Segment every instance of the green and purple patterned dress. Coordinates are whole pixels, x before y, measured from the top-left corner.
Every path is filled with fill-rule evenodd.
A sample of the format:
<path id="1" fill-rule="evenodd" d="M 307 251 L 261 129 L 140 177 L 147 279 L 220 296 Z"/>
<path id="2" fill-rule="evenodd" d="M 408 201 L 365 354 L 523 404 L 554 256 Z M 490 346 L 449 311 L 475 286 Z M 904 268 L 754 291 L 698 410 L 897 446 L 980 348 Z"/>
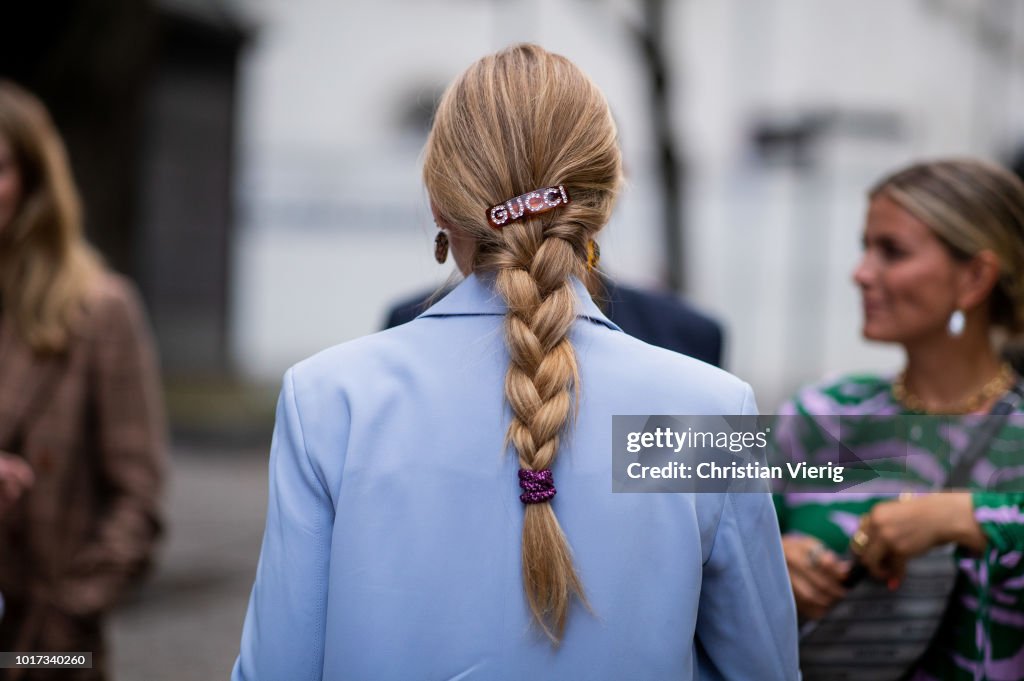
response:
<path id="1" fill-rule="evenodd" d="M 959 575 L 948 616 L 913 678 L 918 680 L 1017 681 L 1024 679 L 1024 492 L 1024 412 L 1019 408 L 1002 427 L 987 452 L 972 468 L 971 479 L 975 516 L 989 542 L 981 556 L 957 549 Z M 911 426 L 896 429 L 884 426 L 886 419 L 867 419 L 856 431 L 855 451 L 888 450 L 906 453 L 906 479 L 886 490 L 885 480 L 868 492 L 788 491 L 775 497 L 782 533 L 800 533 L 815 536 L 840 555 L 845 554 L 862 515 L 879 501 L 891 499 L 900 492 L 941 489 L 951 470 L 951 463 L 971 439 L 970 425 L 957 418 L 919 416 L 915 419 L 891 419 Z M 857 375 L 805 389 L 780 409 L 774 436 L 790 458 L 812 462 L 829 444 L 821 432 L 823 419 L 868 416 L 888 417 L 915 416 L 892 397 L 890 379 Z"/>

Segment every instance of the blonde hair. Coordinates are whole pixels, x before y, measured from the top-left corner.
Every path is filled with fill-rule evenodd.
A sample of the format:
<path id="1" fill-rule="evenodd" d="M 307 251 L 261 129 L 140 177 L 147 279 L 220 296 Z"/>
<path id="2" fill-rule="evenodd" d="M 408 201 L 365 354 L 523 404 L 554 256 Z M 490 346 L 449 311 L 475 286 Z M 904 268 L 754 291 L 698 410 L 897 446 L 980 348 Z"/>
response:
<path id="1" fill-rule="evenodd" d="M 497 291 L 506 300 L 505 336 L 510 358 L 503 391 L 513 414 L 506 440 L 517 452 L 521 468 L 538 471 L 552 466 L 579 401 L 580 389 L 576 356 L 568 334 L 575 318 L 575 296 L 571 278 L 585 276 L 587 244 L 608 221 L 621 180 L 621 162 L 616 129 L 606 101 L 593 82 L 569 60 L 535 45 L 522 43 L 473 63 L 444 93 L 425 149 L 424 181 L 441 223 L 471 239 L 475 246 L 471 267 L 476 274 L 493 275 Z M 571 551 L 549 501 L 525 506 L 522 539 L 522 583 L 534 620 L 556 646 L 563 635 L 572 596 L 587 604 L 583 586 L 574 566 Z M 573 199 L 569 205 L 494 229 L 486 221 L 487 208 L 532 190 L 562 184 Z"/>
<path id="2" fill-rule="evenodd" d="M 100 258 L 84 240 L 82 233 L 80 201 L 71 173 L 63 144 L 45 108 L 37 98 L 11 82 L 0 79 L 0 138 L 9 145 L 21 186 L 21 196 L 10 224 L 0 226 L 0 299 L 3 303 L 3 314 L 25 342 L 38 352 L 61 352 L 66 348 L 75 319 L 91 292 L 101 268 Z"/>
<path id="3" fill-rule="evenodd" d="M 954 257 L 960 260 L 969 260 L 983 250 L 989 250 L 997 256 L 1000 270 L 998 282 L 989 298 L 991 322 L 1013 335 L 1024 333 L 1024 182 L 1009 170 L 995 164 L 973 159 L 950 159 L 918 163 L 897 171 L 878 182 L 869 192 L 871 199 L 883 193 L 932 229 Z"/>

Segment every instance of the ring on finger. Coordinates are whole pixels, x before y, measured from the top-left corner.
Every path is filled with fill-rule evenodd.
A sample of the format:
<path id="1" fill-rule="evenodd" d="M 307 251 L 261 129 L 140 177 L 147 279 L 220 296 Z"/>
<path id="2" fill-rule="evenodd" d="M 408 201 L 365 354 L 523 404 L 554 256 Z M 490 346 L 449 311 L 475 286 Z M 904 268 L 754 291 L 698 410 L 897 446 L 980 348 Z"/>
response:
<path id="1" fill-rule="evenodd" d="M 858 554 L 862 553 L 870 541 L 868 534 L 862 529 L 858 529 L 852 536 L 850 544 L 854 552 Z"/>
<path id="2" fill-rule="evenodd" d="M 807 557 L 810 567 L 819 567 L 821 555 L 826 551 L 825 546 L 821 544 L 817 544 L 807 552 Z"/>

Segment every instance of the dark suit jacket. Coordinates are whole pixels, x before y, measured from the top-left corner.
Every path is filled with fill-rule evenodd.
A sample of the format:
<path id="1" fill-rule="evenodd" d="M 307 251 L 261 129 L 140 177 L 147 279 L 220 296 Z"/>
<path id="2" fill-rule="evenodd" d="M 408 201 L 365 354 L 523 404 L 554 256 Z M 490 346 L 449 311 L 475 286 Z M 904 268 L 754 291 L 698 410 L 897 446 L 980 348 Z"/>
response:
<path id="1" fill-rule="evenodd" d="M 648 343 L 687 355 L 716 366 L 721 366 L 723 331 L 719 323 L 671 294 L 641 290 L 615 283 L 604 277 L 605 295 L 594 298 L 610 319 L 627 333 Z M 389 311 L 385 328 L 390 328 L 411 321 L 427 308 L 434 291 L 429 290 L 398 302 Z M 439 294 L 434 302 L 444 296 Z"/>
<path id="2" fill-rule="evenodd" d="M 0 450 L 24 457 L 35 471 L 35 484 L 5 517 L 0 518 L 0 587 L 9 608 L 0 624 L 0 651 L 94 652 L 94 669 L 79 672 L 63 671 L 62 679 L 104 679 L 101 616 L 148 564 L 162 524 L 159 509 L 165 454 L 165 427 L 156 356 L 140 302 L 133 287 L 120 277 L 104 276 L 62 355 L 35 355 L 8 323 L 0 324 Z M 42 672 L 30 672 L 25 678 L 51 678 Z"/>

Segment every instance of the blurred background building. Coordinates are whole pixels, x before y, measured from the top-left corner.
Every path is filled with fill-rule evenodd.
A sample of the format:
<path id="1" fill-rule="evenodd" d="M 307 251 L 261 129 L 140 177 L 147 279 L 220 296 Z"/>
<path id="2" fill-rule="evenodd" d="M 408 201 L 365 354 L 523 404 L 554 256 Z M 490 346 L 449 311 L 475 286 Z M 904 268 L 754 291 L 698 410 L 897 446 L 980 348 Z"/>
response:
<path id="1" fill-rule="evenodd" d="M 675 289 L 727 324 L 727 368 L 753 384 L 767 413 L 796 386 L 830 372 L 896 367 L 895 350 L 865 345 L 859 338 L 860 304 L 849 275 L 858 257 L 866 188 L 882 173 L 917 158 L 966 153 L 1009 162 L 1024 146 L 1024 3 L 1013 0 L 377 0 L 371 3 L 331 0 L 41 0 L 6 5 L 0 28 L 0 73 L 26 84 L 46 100 L 66 137 L 87 208 L 88 232 L 115 267 L 137 279 L 158 335 L 176 433 L 196 445 L 177 449 L 176 528 L 161 578 L 119 620 L 124 678 L 223 678 L 235 652 L 262 524 L 263 464 L 277 383 L 286 367 L 321 348 L 376 331 L 391 301 L 449 276 L 432 258 L 434 227 L 420 181 L 420 156 L 434 104 L 444 86 L 471 61 L 515 41 L 535 41 L 576 61 L 606 93 L 619 124 L 629 183 L 602 241 L 603 266 L 621 281 Z M 184 666 L 168 670 L 178 653 L 156 654 L 145 646 L 157 636 L 195 651 Z M 225 454 L 231 444 L 251 445 L 255 459 Z M 208 604 L 200 618 L 186 596 Z"/>
<path id="2" fill-rule="evenodd" d="M 1007 0 L 825 0 L 664 0 L 521 0 L 517 2 L 384 0 L 371 4 L 308 0 L 290 3 L 262 1 L 237 6 L 258 29 L 241 65 L 239 225 L 232 281 L 232 355 L 242 376 L 271 381 L 289 364 L 323 347 L 376 330 L 389 300 L 446 276 L 430 257 L 434 229 L 419 178 L 419 158 L 433 103 L 444 85 L 476 57 L 514 41 L 536 41 L 579 62 L 607 94 L 620 126 L 630 184 L 603 239 L 604 264 L 615 277 L 652 286 L 666 286 L 674 272 L 688 297 L 727 322 L 727 366 L 754 385 L 766 412 L 797 385 L 831 371 L 895 366 L 897 356 L 859 341 L 860 301 L 848 277 L 858 253 L 865 189 L 883 172 L 917 157 L 972 153 L 1006 160 L 1024 138 L 1024 3 Z M 664 233 L 663 145 L 653 105 L 665 106 L 676 157 L 681 252 L 673 253 Z M 667 80 L 666 98 L 651 97 L 654 77 Z M 655 74 L 647 46 L 655 41 L 663 72 Z"/>
<path id="3" fill-rule="evenodd" d="M 894 362 L 892 355 L 859 342 L 857 296 L 847 277 L 857 254 L 865 188 L 884 171 L 911 159 L 942 154 L 976 154 L 1008 161 L 1024 142 L 1024 4 L 1010 0 L 769 0 L 753 3 L 736 0 L 381 0 L 372 4 L 326 0 L 86 0 L 74 3 L 46 0 L 10 6 L 0 49 L 0 70 L 42 94 L 66 135 L 87 206 L 89 232 L 115 266 L 137 279 L 149 304 L 170 382 L 215 386 L 226 378 L 273 386 L 288 365 L 324 347 L 372 332 L 394 297 L 447 277 L 430 257 L 433 228 L 419 176 L 420 155 L 434 104 L 445 84 L 476 57 L 517 40 L 536 41 L 577 61 L 607 94 L 620 125 L 630 183 L 603 239 L 605 267 L 623 281 L 676 289 L 725 321 L 729 332 L 728 366 L 757 387 L 766 410 L 798 384 L 825 373 Z"/>

